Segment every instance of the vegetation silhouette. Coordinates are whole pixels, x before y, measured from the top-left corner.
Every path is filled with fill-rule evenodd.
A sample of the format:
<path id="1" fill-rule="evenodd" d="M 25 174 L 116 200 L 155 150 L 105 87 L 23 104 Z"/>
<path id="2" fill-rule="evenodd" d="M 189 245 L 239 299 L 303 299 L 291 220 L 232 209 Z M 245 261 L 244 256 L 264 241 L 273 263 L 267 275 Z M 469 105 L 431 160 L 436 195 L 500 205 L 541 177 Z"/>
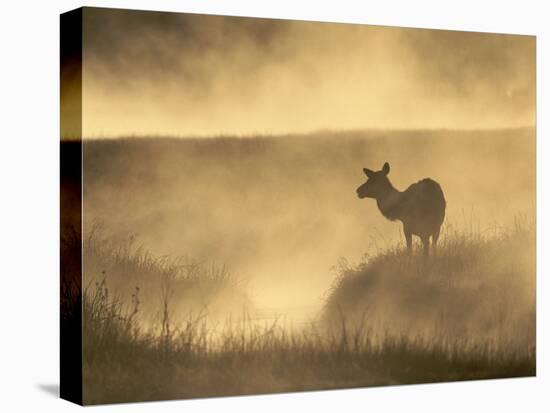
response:
<path id="1" fill-rule="evenodd" d="M 85 404 L 299 391 L 445 381 L 530 376 L 536 374 L 535 319 L 535 230 L 530 221 L 513 227 L 510 219 L 535 210 L 534 129 L 487 131 L 381 131 L 321 132 L 311 135 L 181 139 L 153 137 L 95 140 L 83 142 L 84 183 L 82 237 L 68 237 L 62 248 L 81 251 L 83 260 L 81 300 L 71 300 L 70 288 L 64 290 L 66 316 L 82 325 L 82 371 Z M 377 164 L 376 154 L 388 154 L 395 166 L 391 180 L 398 188 L 427 176 L 437 178 L 451 203 L 445 209 L 437 253 L 428 260 L 402 249 L 401 229 L 381 216 L 364 216 L 350 187 L 362 165 Z M 63 259 L 63 272 L 77 279 L 81 266 Z M 306 317 L 296 317 L 292 307 L 316 304 Z M 273 307 L 288 312 L 265 316 L 263 310 Z M 476 168 L 483 161 L 483 179 L 473 179 Z M 472 220 L 463 214 L 472 204 L 476 209 Z M 455 155 L 443 164 L 440 157 L 451 152 Z M 354 264 L 340 266 L 341 257 Z M 369 229 L 367 246 L 362 227 Z M 455 174 L 456 169 L 473 173 Z"/>
<path id="2" fill-rule="evenodd" d="M 231 281 L 223 277 L 213 277 L 210 272 L 170 282 L 167 289 L 148 287 L 162 293 L 156 307 L 162 316 L 148 323 L 146 299 L 147 288 L 134 288 L 131 298 L 113 294 L 115 273 L 98 275 L 102 279 L 85 287 L 82 301 L 84 404 L 94 404 L 297 391 L 528 376 L 536 375 L 536 359 L 533 291 L 524 281 L 533 270 L 534 229 L 520 226 L 493 236 L 471 233 L 445 233 L 437 256 L 427 261 L 396 248 L 374 256 L 355 266 L 341 265 L 333 288 L 329 291 L 319 319 L 299 328 L 290 328 L 279 320 L 256 323 L 252 314 L 244 311 L 241 316 L 221 322 L 211 323 L 209 308 L 179 316 L 180 297 L 169 295 L 178 291 L 177 284 L 186 282 L 187 288 L 201 294 L 199 285 L 206 282 L 213 288 L 234 290 Z M 164 260 L 152 257 L 144 250 L 110 249 L 106 247 L 87 249 L 88 258 L 101 263 L 122 262 L 135 282 L 146 285 L 149 274 L 165 274 L 167 268 Z M 503 250 L 507 263 L 493 265 Z M 486 304 L 476 312 L 474 303 L 482 301 Z M 472 303 L 465 312 L 460 303 Z"/>

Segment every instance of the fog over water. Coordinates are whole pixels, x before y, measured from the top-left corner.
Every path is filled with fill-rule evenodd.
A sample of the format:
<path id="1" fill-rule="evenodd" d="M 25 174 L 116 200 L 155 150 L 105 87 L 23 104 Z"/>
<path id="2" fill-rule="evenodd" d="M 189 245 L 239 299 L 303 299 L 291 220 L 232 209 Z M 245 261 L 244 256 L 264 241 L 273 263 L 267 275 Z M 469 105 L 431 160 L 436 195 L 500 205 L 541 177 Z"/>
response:
<path id="1" fill-rule="evenodd" d="M 88 228 L 99 222 L 110 235 L 135 234 L 144 247 L 157 255 L 187 255 L 200 261 L 224 263 L 254 291 L 254 297 L 265 306 L 294 306 L 319 304 L 324 291 L 329 288 L 335 275 L 331 270 L 342 256 L 355 263 L 366 253 L 375 254 L 399 242 L 404 247 L 401 224 L 386 220 L 380 213 L 373 199 L 358 199 L 354 190 L 367 179 L 361 170 L 364 166 L 380 169 L 385 160 L 391 163 L 390 179 L 399 190 L 425 177 L 437 180 L 443 188 L 447 202 L 447 214 L 442 239 L 449 230 L 498 232 L 501 228 L 513 225 L 516 219 L 532 225 L 535 211 L 534 132 L 531 128 L 485 132 L 361 132 L 295 137 L 220 140 L 148 139 L 88 141 L 85 148 L 85 222 Z"/>
<path id="2" fill-rule="evenodd" d="M 106 234 L 118 237 L 133 233 L 153 255 L 187 255 L 197 260 L 224 264 L 243 280 L 260 306 L 277 308 L 319 305 L 335 276 L 331 269 L 342 256 L 356 262 L 366 253 L 372 254 L 403 241 L 401 226 L 382 217 L 373 200 L 359 200 L 354 190 L 366 180 L 361 168 L 380 169 L 385 161 L 391 164 L 390 180 L 400 191 L 422 178 L 431 177 L 441 184 L 448 204 L 445 227 L 486 231 L 510 225 L 518 218 L 533 223 L 535 207 L 535 37 L 308 22 L 87 8 L 84 13 L 83 113 L 85 229 L 100 223 Z M 238 138 L 205 139 L 221 135 Z"/>

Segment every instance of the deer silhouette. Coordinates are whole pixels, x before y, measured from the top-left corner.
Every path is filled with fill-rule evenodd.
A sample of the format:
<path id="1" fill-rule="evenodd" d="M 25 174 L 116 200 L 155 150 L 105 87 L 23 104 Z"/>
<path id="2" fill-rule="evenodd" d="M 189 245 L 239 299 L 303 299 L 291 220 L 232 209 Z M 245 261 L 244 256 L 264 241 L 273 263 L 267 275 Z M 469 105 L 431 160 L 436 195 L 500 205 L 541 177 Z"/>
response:
<path id="1" fill-rule="evenodd" d="M 435 252 L 441 228 L 445 215 L 446 202 L 440 185 L 429 177 L 409 186 L 405 191 L 401 192 L 394 187 L 388 178 L 391 166 L 386 162 L 380 171 L 375 171 L 365 168 L 363 170 L 368 180 L 357 189 L 358 198 L 372 198 L 376 200 L 378 208 L 384 217 L 392 221 L 398 220 L 402 222 L 407 248 L 410 253 L 412 246 L 412 235 L 419 236 L 423 244 L 425 255 L 429 255 L 430 241 L 430 235 L 432 239 L 432 246 Z"/>

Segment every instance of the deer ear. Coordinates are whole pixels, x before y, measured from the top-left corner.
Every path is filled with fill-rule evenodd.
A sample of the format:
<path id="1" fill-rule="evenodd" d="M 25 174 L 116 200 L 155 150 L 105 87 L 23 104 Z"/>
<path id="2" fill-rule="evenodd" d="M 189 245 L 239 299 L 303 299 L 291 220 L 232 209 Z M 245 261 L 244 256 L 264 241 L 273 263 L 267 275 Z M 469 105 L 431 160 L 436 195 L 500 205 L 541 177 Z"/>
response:
<path id="1" fill-rule="evenodd" d="M 375 172 L 367 168 L 363 168 L 363 171 L 368 178 L 371 178 L 373 176 Z"/>
<path id="2" fill-rule="evenodd" d="M 383 166 L 382 170 L 386 176 L 390 171 L 390 166 L 388 162 L 385 162 Z"/>

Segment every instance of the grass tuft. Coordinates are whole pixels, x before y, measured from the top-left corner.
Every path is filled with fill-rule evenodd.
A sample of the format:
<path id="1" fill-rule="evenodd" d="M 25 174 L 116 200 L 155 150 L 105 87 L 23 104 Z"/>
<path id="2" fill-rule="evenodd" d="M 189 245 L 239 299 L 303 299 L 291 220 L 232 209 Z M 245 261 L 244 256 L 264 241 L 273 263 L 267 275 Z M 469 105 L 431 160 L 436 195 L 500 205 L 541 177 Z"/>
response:
<path id="1" fill-rule="evenodd" d="M 259 324 L 244 311 L 237 317 L 230 317 L 218 324 L 211 323 L 206 308 L 187 312 L 184 317 L 176 317 L 179 308 L 172 283 L 162 284 L 159 307 L 161 317 L 153 324 L 140 323 L 143 288 L 134 288 L 127 302 L 111 292 L 106 276 L 88 285 L 83 295 L 84 351 L 84 401 L 90 404 L 359 387 L 398 384 L 526 376 L 534 375 L 536 366 L 533 290 L 524 286 L 533 264 L 534 231 L 518 227 L 495 235 L 446 234 L 436 255 L 426 260 L 420 255 L 408 256 L 401 248 L 393 248 L 353 266 L 345 261 L 339 262 L 340 275 L 329 292 L 322 316 L 323 322 L 296 329 L 287 328 L 276 320 Z M 146 269 L 148 274 L 172 273 L 174 267 L 143 255 L 135 256 L 127 252 L 111 255 L 107 261 L 116 266 Z M 227 282 L 225 276 L 216 276 L 217 283 Z"/>

